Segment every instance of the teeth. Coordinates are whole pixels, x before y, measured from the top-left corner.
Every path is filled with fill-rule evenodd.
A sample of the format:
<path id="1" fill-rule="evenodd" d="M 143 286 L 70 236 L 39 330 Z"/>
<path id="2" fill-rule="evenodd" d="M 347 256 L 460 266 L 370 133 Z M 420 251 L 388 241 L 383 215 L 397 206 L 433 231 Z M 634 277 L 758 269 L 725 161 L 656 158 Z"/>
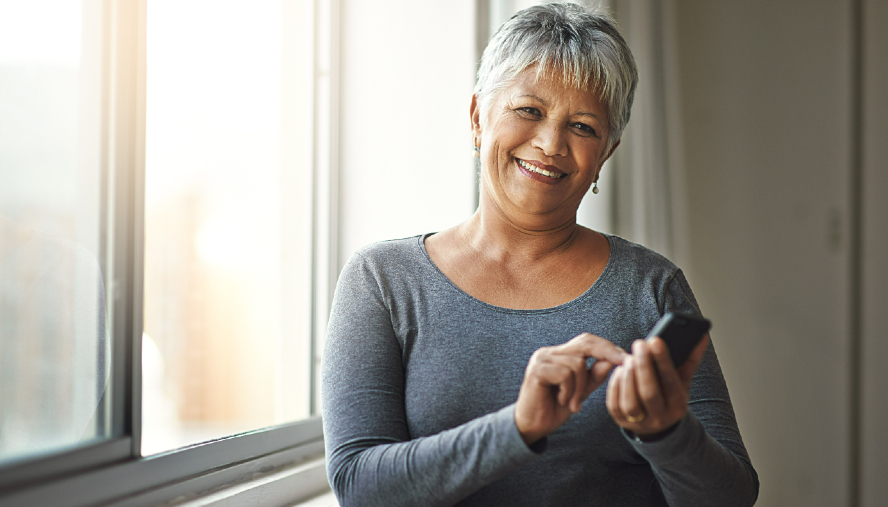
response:
<path id="1" fill-rule="evenodd" d="M 517 159 L 519 164 L 526 169 L 532 172 L 556 179 L 564 176 L 565 175 L 545 170 L 534 165 L 528 163 L 520 159 Z"/>

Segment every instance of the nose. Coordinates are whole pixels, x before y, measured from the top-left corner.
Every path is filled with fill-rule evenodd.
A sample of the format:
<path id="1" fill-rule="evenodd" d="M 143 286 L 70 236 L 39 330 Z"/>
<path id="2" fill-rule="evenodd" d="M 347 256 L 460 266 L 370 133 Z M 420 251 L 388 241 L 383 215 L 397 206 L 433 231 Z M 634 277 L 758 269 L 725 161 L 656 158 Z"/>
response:
<path id="1" fill-rule="evenodd" d="M 533 142 L 533 146 L 543 151 L 544 154 L 551 157 L 556 156 L 565 156 L 567 153 L 567 142 L 566 133 L 564 129 L 554 122 L 542 122 L 536 133 Z"/>

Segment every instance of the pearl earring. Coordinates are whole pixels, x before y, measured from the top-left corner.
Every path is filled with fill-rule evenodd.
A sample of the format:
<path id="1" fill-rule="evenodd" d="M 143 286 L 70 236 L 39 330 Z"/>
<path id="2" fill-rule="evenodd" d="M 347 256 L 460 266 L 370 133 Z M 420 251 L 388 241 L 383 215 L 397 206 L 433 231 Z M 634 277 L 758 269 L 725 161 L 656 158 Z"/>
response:
<path id="1" fill-rule="evenodd" d="M 597 181 L 595 181 L 592 190 L 593 194 L 598 194 L 599 192 L 598 186 L 597 185 Z"/>

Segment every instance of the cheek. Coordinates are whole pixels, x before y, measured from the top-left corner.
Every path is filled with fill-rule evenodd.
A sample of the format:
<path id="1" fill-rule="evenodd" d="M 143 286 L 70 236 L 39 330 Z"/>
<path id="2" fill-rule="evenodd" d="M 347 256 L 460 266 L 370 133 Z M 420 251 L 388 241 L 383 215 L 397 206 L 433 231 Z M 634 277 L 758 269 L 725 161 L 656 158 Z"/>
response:
<path id="1" fill-rule="evenodd" d="M 486 144 L 482 145 L 480 158 L 481 162 L 481 169 L 482 175 L 494 175 L 499 172 L 500 160 L 499 142 L 495 139 L 488 139 Z"/>
<path id="2" fill-rule="evenodd" d="M 594 173 L 599 172 L 605 159 L 603 151 L 600 146 L 593 146 L 591 147 L 585 147 L 582 151 L 578 151 L 577 159 L 577 163 L 582 165 L 584 167 L 588 168 L 589 172 Z"/>
<path id="3" fill-rule="evenodd" d="M 516 142 L 520 142 L 519 139 L 524 134 L 521 123 L 507 114 L 503 114 L 498 117 L 490 120 L 488 127 L 484 129 L 483 137 L 490 142 L 496 142 L 500 144 L 510 145 Z"/>

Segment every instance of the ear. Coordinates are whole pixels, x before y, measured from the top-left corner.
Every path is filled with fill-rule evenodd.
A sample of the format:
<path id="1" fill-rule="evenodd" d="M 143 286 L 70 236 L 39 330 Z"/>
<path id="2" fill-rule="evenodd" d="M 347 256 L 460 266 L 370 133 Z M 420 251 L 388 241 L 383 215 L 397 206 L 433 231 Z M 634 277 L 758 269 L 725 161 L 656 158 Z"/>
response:
<path id="1" fill-rule="evenodd" d="M 618 139 L 610 149 L 606 155 L 603 159 L 599 167 L 598 174 L 596 174 L 594 182 L 597 182 L 604 164 L 613 154 L 616 149 L 619 145 L 622 139 Z"/>
<path id="2" fill-rule="evenodd" d="M 480 108 L 477 97 L 473 93 L 470 108 L 470 113 L 471 127 L 473 134 L 474 145 L 476 146 L 480 145 L 481 130 L 480 119 Z"/>
<path id="3" fill-rule="evenodd" d="M 618 139 L 613 145 L 610 149 L 605 157 L 602 161 L 602 164 L 608 160 L 613 154 L 616 149 L 620 144 L 622 139 Z"/>

